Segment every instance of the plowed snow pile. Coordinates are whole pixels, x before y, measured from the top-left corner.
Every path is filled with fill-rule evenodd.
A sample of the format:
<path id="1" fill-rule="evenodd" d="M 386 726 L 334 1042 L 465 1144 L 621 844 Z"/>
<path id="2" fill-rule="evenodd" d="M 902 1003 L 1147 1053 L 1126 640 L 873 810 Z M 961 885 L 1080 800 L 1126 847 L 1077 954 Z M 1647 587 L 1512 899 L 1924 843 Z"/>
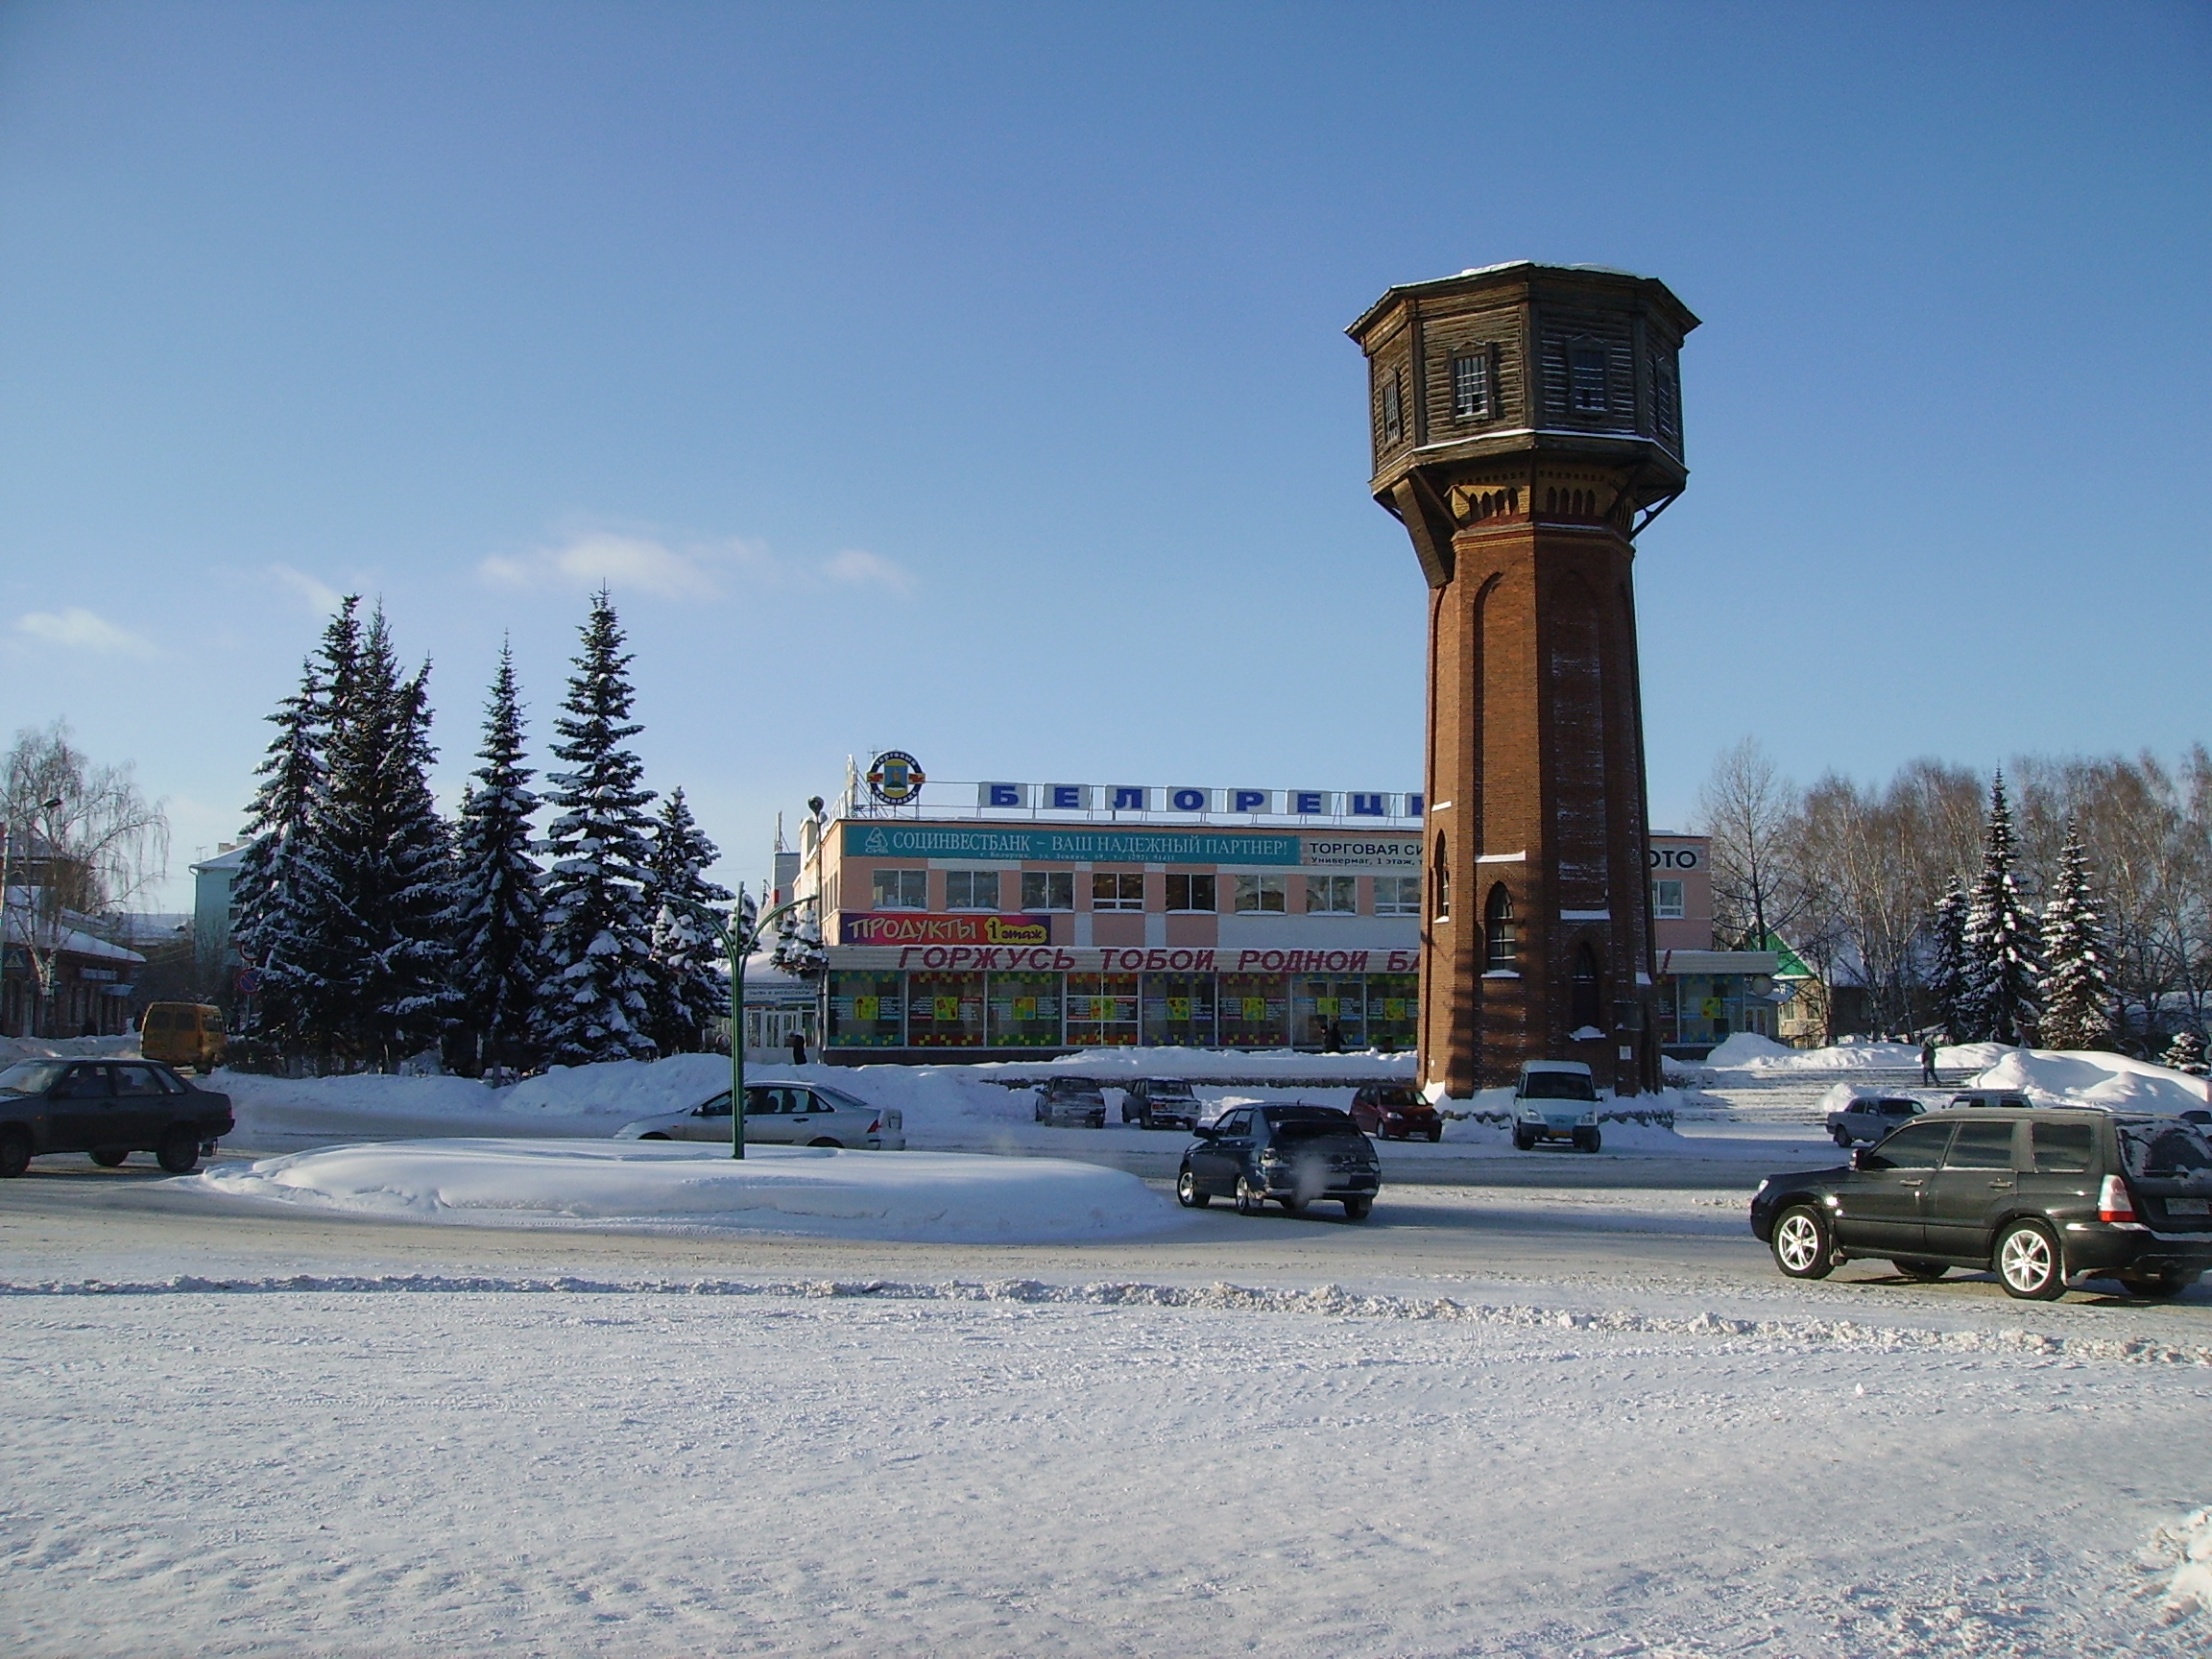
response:
<path id="1" fill-rule="evenodd" d="M 740 1162 L 717 1146 L 661 1142 L 444 1139 L 338 1147 L 217 1167 L 175 1186 L 187 1190 L 356 1214 L 448 1224 L 527 1227 L 624 1225 L 929 1242 L 1062 1242 L 1136 1238 L 1179 1226 L 1177 1210 L 1131 1174 L 1055 1159 L 1007 1159 L 939 1153 L 883 1153 L 804 1147 L 754 1146 Z"/>

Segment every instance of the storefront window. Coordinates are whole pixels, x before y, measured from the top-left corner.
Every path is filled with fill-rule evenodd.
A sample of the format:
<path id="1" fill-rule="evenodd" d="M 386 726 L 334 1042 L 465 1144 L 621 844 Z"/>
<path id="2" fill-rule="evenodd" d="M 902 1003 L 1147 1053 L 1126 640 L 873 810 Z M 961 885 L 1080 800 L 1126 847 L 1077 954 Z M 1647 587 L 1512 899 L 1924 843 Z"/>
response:
<path id="1" fill-rule="evenodd" d="M 878 869 L 873 873 L 873 902 L 876 910 L 910 909 L 923 910 L 927 908 L 927 870 Z"/>
<path id="2" fill-rule="evenodd" d="M 1097 911 L 1142 911 L 1143 907 L 1143 878 L 1142 873 L 1116 873 L 1100 872 L 1093 875 L 1093 910 Z"/>
<path id="3" fill-rule="evenodd" d="M 913 1047 L 944 1047 L 983 1046 L 985 1039 L 984 975 L 979 973 L 920 973 L 908 974 L 908 1042 Z"/>
<path id="4" fill-rule="evenodd" d="M 1074 910 L 1073 885 L 1074 877 L 1072 872 L 1029 872 L 1022 873 L 1022 908 L 1025 913 L 1066 912 Z"/>
<path id="5" fill-rule="evenodd" d="M 951 910 L 998 910 L 999 902 L 999 874 L 995 871 L 953 871 L 947 874 L 947 909 Z"/>
<path id="6" fill-rule="evenodd" d="M 898 973 L 847 972 L 830 974 L 829 1046 L 842 1047 L 898 1047 L 903 1046 L 901 976 Z"/>
<path id="7" fill-rule="evenodd" d="M 1170 873 L 1166 878 L 1166 909 L 1170 912 L 1190 913 L 1200 912 L 1211 913 L 1216 910 L 1216 877 L 1211 874 L 1194 875 Z"/>
<path id="8" fill-rule="evenodd" d="M 1419 908 L 1420 877 L 1377 877 L 1374 881 L 1374 913 L 1380 916 L 1417 916 Z"/>
<path id="9" fill-rule="evenodd" d="M 989 1046 L 1055 1047 L 1062 1044 L 1060 975 L 1052 973 L 992 973 L 989 977 L 988 1014 Z"/>
<path id="10" fill-rule="evenodd" d="M 1308 914 L 1357 914 L 1356 878 L 1348 876 L 1309 876 L 1306 880 L 1306 909 Z"/>
<path id="11" fill-rule="evenodd" d="M 1215 1041 L 1214 976 L 1204 974 L 1150 974 L 1143 976 L 1142 991 L 1143 1040 L 1145 1044 L 1212 1047 Z"/>
<path id="12" fill-rule="evenodd" d="M 1418 976 L 1414 974 L 1370 974 L 1366 980 L 1368 1041 L 1374 1047 L 1387 1051 L 1413 1047 L 1417 1039 L 1418 1002 Z"/>
<path id="13" fill-rule="evenodd" d="M 1282 974 L 1231 974 L 1218 976 L 1217 1025 L 1219 1046 L 1231 1048 L 1273 1048 L 1289 1046 L 1289 977 Z"/>
<path id="14" fill-rule="evenodd" d="M 1066 975 L 1066 1039 L 1069 1045 L 1082 1046 L 1135 1046 L 1139 1040 L 1139 976 L 1135 974 L 1110 974 L 1072 973 Z"/>
<path id="15" fill-rule="evenodd" d="M 1279 876 L 1237 876 L 1234 879 L 1234 905 L 1236 913 L 1248 914 L 1256 913 L 1282 914 L 1286 909 L 1286 878 Z"/>
<path id="16" fill-rule="evenodd" d="M 1301 977 L 1295 981 L 1292 1014 L 1299 1047 L 1358 1049 L 1365 1047 L 1365 997 L 1360 977 Z"/>

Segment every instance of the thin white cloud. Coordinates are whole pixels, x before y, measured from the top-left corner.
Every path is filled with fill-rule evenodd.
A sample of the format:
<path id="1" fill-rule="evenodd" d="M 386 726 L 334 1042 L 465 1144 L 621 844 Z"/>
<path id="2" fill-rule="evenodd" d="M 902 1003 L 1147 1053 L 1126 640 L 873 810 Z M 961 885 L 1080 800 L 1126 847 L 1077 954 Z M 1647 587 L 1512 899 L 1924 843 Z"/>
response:
<path id="1" fill-rule="evenodd" d="M 664 598 L 702 601 L 719 598 L 729 583 L 770 589 L 873 586 L 910 595 L 915 585 L 907 572 L 887 558 L 861 550 L 846 550 L 819 563 L 800 564 L 781 559 L 762 543 L 736 539 L 680 546 L 648 537 L 602 531 L 576 534 L 559 544 L 519 555 L 493 555 L 479 562 L 478 575 L 487 585 L 513 589 L 555 588 L 588 590 L 605 586 L 616 591 L 637 591 Z"/>
<path id="2" fill-rule="evenodd" d="M 22 635 L 67 649 L 85 650 L 100 654 L 154 657 L 159 653 L 152 641 L 82 607 L 68 607 L 57 613 L 36 612 L 21 616 L 15 626 Z"/>
<path id="3" fill-rule="evenodd" d="M 879 555 L 860 549 L 848 549 L 835 554 L 824 565 L 824 572 L 832 582 L 849 586 L 873 586 L 884 588 L 902 595 L 911 595 L 914 586 L 911 575 L 895 563 Z"/>
<path id="4" fill-rule="evenodd" d="M 720 587 L 701 557 L 646 538 L 593 531 L 574 537 L 560 545 L 519 557 L 493 555 L 479 564 L 479 576 L 492 585 L 510 588 L 554 586 L 589 589 L 605 586 L 613 589 L 640 591 L 663 598 L 705 600 L 719 596 Z"/>
<path id="5" fill-rule="evenodd" d="M 315 614 L 325 615 L 334 612 L 342 602 L 343 595 L 336 589 L 315 578 L 282 564 L 273 564 L 267 568 L 282 585 L 298 595 Z"/>

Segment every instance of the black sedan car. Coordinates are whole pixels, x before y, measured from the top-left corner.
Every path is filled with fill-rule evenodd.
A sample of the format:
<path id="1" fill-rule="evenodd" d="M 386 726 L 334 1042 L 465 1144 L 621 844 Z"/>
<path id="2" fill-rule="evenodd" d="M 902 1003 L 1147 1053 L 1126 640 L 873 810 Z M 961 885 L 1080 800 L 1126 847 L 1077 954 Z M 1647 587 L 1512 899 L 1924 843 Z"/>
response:
<path id="1" fill-rule="evenodd" d="M 1909 1279 L 1936 1280 L 1953 1267 L 1993 1271 L 2010 1296 L 2055 1300 L 2076 1276 L 2108 1277 L 2137 1295 L 2169 1296 L 2182 1292 L 2212 1265 L 2212 1143 L 2201 1127 L 2178 1118 L 2128 1115 L 2088 1108 L 1976 1108 L 1930 1113 L 1855 1155 L 1852 1167 L 1775 1175 L 1763 1182 L 1750 1206 L 1751 1227 L 1787 1276 L 1818 1280 L 1849 1259 L 1884 1258 Z"/>
<path id="2" fill-rule="evenodd" d="M 0 1179 L 23 1175 L 33 1156 L 84 1152 L 103 1166 L 118 1166 L 134 1151 L 153 1151 L 164 1171 L 187 1174 L 235 1124 L 228 1095 L 194 1086 L 166 1065 L 141 1060 L 95 1061 L 37 1059 L 19 1062 L 0 1070 Z"/>
<path id="3" fill-rule="evenodd" d="M 1241 1106 L 1194 1130 L 1197 1139 L 1184 1152 L 1176 1183 L 1177 1200 L 1187 1208 L 1204 1208 L 1216 1196 L 1233 1198 L 1239 1214 L 1256 1215 L 1270 1199 L 1296 1214 L 1315 1200 L 1339 1201 L 1348 1219 L 1366 1219 L 1381 1186 L 1381 1165 L 1371 1144 L 1348 1114 L 1334 1108 L 1296 1104 Z"/>

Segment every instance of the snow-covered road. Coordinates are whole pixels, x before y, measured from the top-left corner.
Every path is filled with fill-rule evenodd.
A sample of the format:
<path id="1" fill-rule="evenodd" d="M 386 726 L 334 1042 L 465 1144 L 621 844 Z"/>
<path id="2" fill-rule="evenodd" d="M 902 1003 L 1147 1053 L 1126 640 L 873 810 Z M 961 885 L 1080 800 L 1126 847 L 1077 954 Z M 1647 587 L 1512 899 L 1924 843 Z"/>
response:
<path id="1" fill-rule="evenodd" d="M 0 1444 L 0 1645 L 18 1654 L 1176 1653 L 1990 1655 L 2202 1652 L 2210 1615 L 2160 1613 L 2177 1546 L 2136 1551 L 2212 1495 L 2212 1367 L 2034 1353 L 1999 1339 L 1886 1337 L 1801 1309 L 1748 1331 L 1655 1314 L 1576 1325 L 1531 1304 L 1424 1308 L 1329 1297 L 1085 1292 L 1021 1285 L 827 1297 L 771 1286 L 737 1294 L 358 1290 L 11 1296 L 0 1358 L 10 1432 Z"/>

